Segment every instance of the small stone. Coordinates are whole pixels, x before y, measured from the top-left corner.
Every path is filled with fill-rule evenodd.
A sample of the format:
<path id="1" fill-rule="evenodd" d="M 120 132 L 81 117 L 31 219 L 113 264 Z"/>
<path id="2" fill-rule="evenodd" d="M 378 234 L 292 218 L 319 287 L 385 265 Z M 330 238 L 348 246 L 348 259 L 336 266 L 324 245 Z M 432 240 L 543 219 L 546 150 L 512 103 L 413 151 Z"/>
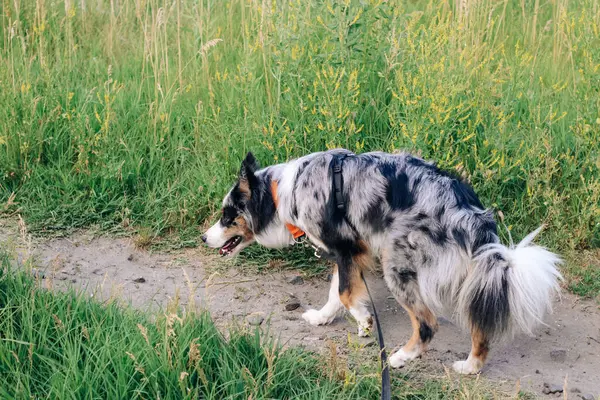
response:
<path id="1" fill-rule="evenodd" d="M 326 280 L 327 282 L 331 282 L 333 277 L 333 276 L 332 274 L 328 274 Z"/>
<path id="2" fill-rule="evenodd" d="M 543 386 L 542 393 L 547 394 L 549 394 L 550 393 L 549 388 L 550 385 L 549 384 L 545 382 L 544 384 L 543 382 Z"/>
<path id="3" fill-rule="evenodd" d="M 580 389 L 579 389 L 575 387 L 574 387 L 570 389 L 570 392 L 573 393 L 581 393 Z"/>
<path id="4" fill-rule="evenodd" d="M 135 257 L 134 254 L 130 254 L 127 258 L 128 261 L 134 261 Z"/>
<path id="5" fill-rule="evenodd" d="M 76 279 L 71 279 L 71 283 L 76 283 L 77 282 Z"/>
<path id="6" fill-rule="evenodd" d="M 566 350 L 562 349 L 555 349 L 550 352 L 550 357 L 552 361 L 559 362 L 564 362 L 566 359 Z"/>
<path id="7" fill-rule="evenodd" d="M 596 400 L 596 397 L 592 394 L 591 394 L 587 393 L 589 394 L 580 395 L 580 397 L 584 400 Z"/>
<path id="8" fill-rule="evenodd" d="M 145 283 L 146 281 L 144 277 L 140 277 L 135 279 L 134 278 L 133 282 L 138 283 Z"/>
<path id="9" fill-rule="evenodd" d="M 298 275 L 288 280 L 288 284 L 289 283 L 293 285 L 300 285 L 304 284 L 304 281 L 302 277 Z"/>
<path id="10" fill-rule="evenodd" d="M 285 305 L 285 310 L 288 311 L 292 311 L 298 309 L 300 306 L 301 305 L 299 301 L 295 299 L 290 299 Z"/>
<path id="11" fill-rule="evenodd" d="M 541 374 L 540 370 L 538 369 L 536 369 L 535 372 L 537 374 Z"/>
<path id="12" fill-rule="evenodd" d="M 260 312 L 256 312 L 250 314 L 246 316 L 246 319 L 249 324 L 253 326 L 257 326 L 261 325 L 264 320 L 264 313 Z"/>
<path id="13" fill-rule="evenodd" d="M 544 383 L 544 387 L 542 391 L 545 394 L 549 394 L 562 393 L 563 391 L 563 386 L 561 385 L 553 385 L 546 383 Z"/>

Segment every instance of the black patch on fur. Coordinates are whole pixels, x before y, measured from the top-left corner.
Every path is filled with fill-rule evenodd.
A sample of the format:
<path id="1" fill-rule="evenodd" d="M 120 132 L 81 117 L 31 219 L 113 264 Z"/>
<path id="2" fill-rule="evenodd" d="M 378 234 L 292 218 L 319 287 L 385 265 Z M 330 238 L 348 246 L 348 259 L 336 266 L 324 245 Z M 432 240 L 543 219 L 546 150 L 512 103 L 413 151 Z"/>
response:
<path id="1" fill-rule="evenodd" d="M 408 186 L 408 176 L 403 172 L 398 173 L 396 165 L 388 162 L 385 162 L 379 165 L 379 170 L 382 175 L 387 181 L 386 192 L 386 199 L 390 207 L 394 210 L 407 210 L 415 204 L 415 200 L 413 195 Z"/>
<path id="2" fill-rule="evenodd" d="M 419 330 L 419 335 L 422 343 L 427 343 L 429 342 L 433 339 L 434 335 L 434 331 L 426 322 L 420 321 Z"/>
<path id="3" fill-rule="evenodd" d="M 451 180 L 450 186 L 456 198 L 456 207 L 461 208 L 477 208 L 483 210 L 484 208 L 471 186 L 458 175 L 449 171 L 443 170 L 432 164 L 427 163 L 424 161 L 410 156 L 406 158 L 406 163 L 413 166 L 428 170 L 430 174 L 445 177 Z"/>
<path id="4" fill-rule="evenodd" d="M 451 184 L 451 188 L 455 195 L 458 208 L 477 208 L 483 210 L 484 207 L 476 195 L 473 189 L 466 183 L 454 178 Z"/>
<path id="5" fill-rule="evenodd" d="M 421 257 L 422 255 L 422 265 L 425 266 L 429 266 L 430 262 L 431 264 L 432 259 L 426 252 L 422 252 Z"/>
<path id="6" fill-rule="evenodd" d="M 441 221 L 442 218 L 445 213 L 446 209 L 445 205 L 443 205 L 437 209 L 435 214 L 435 218 L 439 221 L 437 222 Z"/>
<path id="7" fill-rule="evenodd" d="M 507 275 L 509 272 L 508 267 L 503 269 L 500 279 L 500 290 L 490 290 L 496 285 L 492 285 L 485 287 L 478 287 L 475 292 L 471 303 L 469 307 L 469 314 L 471 323 L 487 336 L 492 337 L 506 330 L 509 321 L 510 313 L 510 308 L 508 294 L 509 289 Z M 500 259 L 491 259 L 488 265 L 488 271 L 480 271 L 477 273 L 494 273 L 494 271 L 489 271 L 489 269 L 496 268 L 502 268 L 496 263 L 504 260 Z"/>
<path id="8" fill-rule="evenodd" d="M 468 241 L 467 234 L 465 230 L 461 228 L 453 228 L 452 231 L 452 236 L 456 242 L 464 251 L 468 251 L 468 247 L 467 243 Z"/>
<path id="9" fill-rule="evenodd" d="M 240 209 L 241 209 L 245 206 L 246 202 L 247 199 L 245 194 L 240 190 L 240 185 L 239 180 L 234 186 L 230 194 L 231 203 L 236 207 Z"/>
<path id="10" fill-rule="evenodd" d="M 429 218 L 428 215 L 422 212 L 420 212 L 414 217 L 415 222 L 421 222 Z"/>
<path id="11" fill-rule="evenodd" d="M 401 237 L 403 238 L 397 238 L 394 240 L 394 244 L 395 248 L 404 252 L 405 252 L 408 246 L 407 247 L 407 242 L 406 237 Z"/>
<path id="12" fill-rule="evenodd" d="M 474 237 L 472 247 L 472 254 L 476 254 L 479 249 L 483 246 L 490 243 L 494 243 L 496 241 L 497 233 L 497 227 L 495 221 L 491 219 L 488 220 L 484 220 L 481 225 L 474 230 Z"/>
<path id="13" fill-rule="evenodd" d="M 227 227 L 231 225 L 235 219 L 239 214 L 238 209 L 235 208 L 237 207 L 231 206 L 225 206 L 222 211 L 222 216 L 220 221 L 222 226 Z"/>
<path id="14" fill-rule="evenodd" d="M 260 233 L 269 225 L 274 218 L 276 210 L 271 191 L 271 176 L 265 172 L 263 179 L 258 181 L 259 182 L 251 191 L 252 195 L 247 205 L 247 208 L 251 215 L 253 224 L 252 225 L 254 233 Z"/>
<path id="15" fill-rule="evenodd" d="M 334 248 L 334 251 L 337 255 L 336 259 L 338 267 L 339 291 L 340 294 L 347 292 L 348 294 L 352 293 L 352 285 L 351 278 L 353 274 L 353 269 L 358 267 L 353 264 L 352 257 L 361 254 L 365 251 L 359 246 L 357 242 L 345 241 L 338 243 L 338 247 Z M 360 276 L 362 279 L 362 272 L 360 272 Z"/>
<path id="16" fill-rule="evenodd" d="M 416 271 L 408 269 L 404 269 L 397 271 L 397 275 L 400 282 L 405 285 L 411 282 L 412 281 L 416 281 L 417 277 L 417 275 Z"/>
<path id="17" fill-rule="evenodd" d="M 375 233 L 379 233 L 385 230 L 393 222 L 393 218 L 385 213 L 384 206 L 382 198 L 377 198 L 376 201 L 371 204 L 363 215 L 362 218 L 363 223 L 370 225 Z"/>
<path id="18" fill-rule="evenodd" d="M 336 256 L 336 260 L 338 268 L 338 282 L 339 287 L 338 290 L 340 294 L 347 292 L 351 293 L 351 284 L 350 277 L 351 277 L 352 259 L 347 254 Z"/>
<path id="19" fill-rule="evenodd" d="M 444 229 L 440 228 L 441 229 L 431 229 L 427 226 L 420 226 L 418 229 L 430 238 L 432 242 L 439 246 L 443 246 L 447 243 L 448 237 Z"/>
<path id="20" fill-rule="evenodd" d="M 298 218 L 297 197 L 296 199 L 297 193 L 297 187 L 300 180 L 304 181 L 303 182 L 303 188 L 307 188 L 309 185 L 308 178 L 301 179 L 301 177 L 306 167 L 310 164 L 311 160 L 306 160 L 299 166 L 296 175 L 292 191 L 292 208 L 291 212 L 293 217 L 296 219 Z"/>

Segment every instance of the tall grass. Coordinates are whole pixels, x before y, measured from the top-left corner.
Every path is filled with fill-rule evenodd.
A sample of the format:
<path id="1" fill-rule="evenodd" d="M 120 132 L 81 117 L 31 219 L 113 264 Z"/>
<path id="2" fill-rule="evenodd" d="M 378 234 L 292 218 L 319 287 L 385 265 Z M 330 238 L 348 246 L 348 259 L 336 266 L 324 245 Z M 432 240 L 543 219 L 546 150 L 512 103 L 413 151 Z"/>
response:
<path id="1" fill-rule="evenodd" d="M 410 149 L 439 162 L 442 167 L 456 169 L 469 178 L 487 205 L 499 209 L 516 238 L 544 222 L 549 228 L 543 240 L 561 250 L 600 246 L 600 3 L 596 0 L 532 0 L 385 1 L 167 0 L 6 0 L 2 2 L 0 58 L 0 200 L 10 212 L 19 209 L 34 228 L 50 230 L 71 228 L 94 223 L 109 227 L 134 225 L 148 227 L 154 235 L 190 230 L 213 213 L 247 150 L 254 150 L 265 165 L 313 151 L 342 146 L 354 151 Z"/>

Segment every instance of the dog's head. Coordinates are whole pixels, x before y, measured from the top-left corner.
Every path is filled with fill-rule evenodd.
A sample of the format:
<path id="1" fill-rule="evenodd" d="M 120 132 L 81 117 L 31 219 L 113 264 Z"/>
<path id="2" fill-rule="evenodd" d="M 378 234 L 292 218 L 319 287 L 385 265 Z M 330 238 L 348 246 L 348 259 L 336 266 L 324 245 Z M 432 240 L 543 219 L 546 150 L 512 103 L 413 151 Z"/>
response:
<path id="1" fill-rule="evenodd" d="M 255 174 L 259 166 L 253 154 L 249 152 L 242 163 L 237 182 L 225 197 L 223 201 L 222 214 L 220 220 L 215 224 L 202 236 L 202 240 L 210 247 L 215 248 L 220 248 L 219 253 L 223 256 L 233 256 L 239 253 L 243 249 L 251 244 L 255 241 L 255 234 L 252 228 L 252 217 L 249 206 L 252 199 L 252 193 L 255 188 L 259 186 L 259 179 Z"/>

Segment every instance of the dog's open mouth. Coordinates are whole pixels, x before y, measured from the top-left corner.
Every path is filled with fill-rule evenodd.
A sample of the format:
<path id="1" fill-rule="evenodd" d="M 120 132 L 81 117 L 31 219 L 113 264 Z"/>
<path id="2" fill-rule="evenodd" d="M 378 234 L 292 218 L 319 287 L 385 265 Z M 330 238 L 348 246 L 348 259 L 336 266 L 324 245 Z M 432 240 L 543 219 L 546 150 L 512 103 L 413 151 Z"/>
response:
<path id="1" fill-rule="evenodd" d="M 234 236 L 225 242 L 225 244 L 220 248 L 219 253 L 221 256 L 225 256 L 231 254 L 234 249 L 242 242 L 242 236 Z"/>

